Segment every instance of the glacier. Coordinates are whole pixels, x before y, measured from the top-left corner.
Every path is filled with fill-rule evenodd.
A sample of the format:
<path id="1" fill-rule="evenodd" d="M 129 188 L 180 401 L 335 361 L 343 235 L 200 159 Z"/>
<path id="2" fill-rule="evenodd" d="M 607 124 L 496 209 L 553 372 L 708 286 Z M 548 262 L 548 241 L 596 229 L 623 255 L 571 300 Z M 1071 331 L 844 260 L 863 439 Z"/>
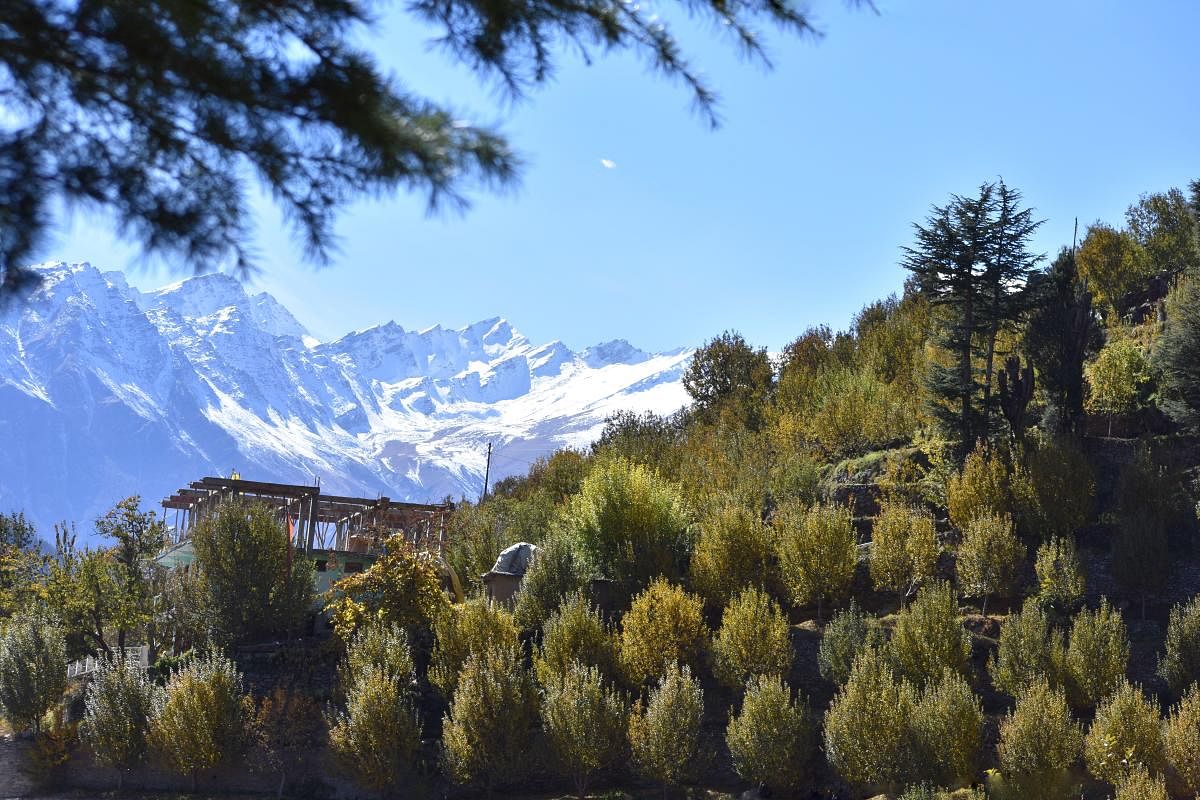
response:
<path id="1" fill-rule="evenodd" d="M 560 341 L 533 344 L 502 317 L 455 328 L 435 327 L 413 331 L 391 321 L 320 343 L 269 293 L 249 293 L 243 283 L 224 273 L 201 274 L 146 293 L 132 287 L 120 271 L 103 271 L 87 263 L 53 262 L 34 266 L 43 281 L 31 295 L 0 307 L 0 511 L 24 511 L 46 538 L 57 521 L 77 522 L 81 537 L 90 533 L 94 519 L 123 497 L 139 493 L 148 508 L 175 489 L 204 475 L 227 475 L 236 470 L 249 479 L 320 485 L 329 493 L 420 501 L 477 497 L 482 489 L 487 443 L 493 443 L 492 479 L 523 473 L 533 461 L 562 447 L 584 448 L 597 438 L 606 418 L 617 411 L 671 413 L 689 402 L 681 380 L 693 350 L 647 353 L 620 339 L 573 352 Z"/>

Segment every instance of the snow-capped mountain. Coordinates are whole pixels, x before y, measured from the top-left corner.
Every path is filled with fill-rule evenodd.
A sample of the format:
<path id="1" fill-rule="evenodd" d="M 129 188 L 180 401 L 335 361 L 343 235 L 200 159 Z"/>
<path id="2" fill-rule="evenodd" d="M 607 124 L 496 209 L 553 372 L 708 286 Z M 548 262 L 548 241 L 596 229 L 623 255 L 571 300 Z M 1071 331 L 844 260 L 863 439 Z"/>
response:
<path id="1" fill-rule="evenodd" d="M 54 520 L 78 520 L 81 534 L 90 531 L 92 520 L 122 497 L 140 493 L 147 505 L 192 480 L 237 469 L 246 478 L 322 485 L 330 493 L 423 501 L 476 496 L 481 489 L 487 442 L 494 442 L 492 477 L 522 473 L 534 459 L 563 446 L 583 447 L 596 438 L 607 415 L 619 410 L 671 412 L 687 403 L 681 381 L 691 350 L 649 354 L 619 339 L 575 353 L 560 342 L 536 345 L 499 317 L 456 329 L 407 330 L 393 321 L 320 343 L 269 293 L 250 294 L 236 279 L 219 273 L 194 277 L 145 294 L 130 286 L 120 272 L 102 272 L 88 264 L 51 263 L 36 267 L 44 281 L 29 298 L 0 307 L 0 510 L 24 510 L 46 535 Z"/>

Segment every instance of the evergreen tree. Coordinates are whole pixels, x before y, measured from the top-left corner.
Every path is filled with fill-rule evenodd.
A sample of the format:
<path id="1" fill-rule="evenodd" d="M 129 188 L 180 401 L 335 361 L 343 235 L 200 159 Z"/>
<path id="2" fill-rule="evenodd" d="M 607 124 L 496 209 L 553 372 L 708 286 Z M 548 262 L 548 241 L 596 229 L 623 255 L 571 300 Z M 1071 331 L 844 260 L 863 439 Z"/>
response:
<path id="1" fill-rule="evenodd" d="M 1170 299 L 1166 325 L 1154 354 L 1154 361 L 1161 373 L 1160 405 L 1177 422 L 1192 432 L 1200 429 L 1200 278 L 1191 278 L 1182 283 Z"/>

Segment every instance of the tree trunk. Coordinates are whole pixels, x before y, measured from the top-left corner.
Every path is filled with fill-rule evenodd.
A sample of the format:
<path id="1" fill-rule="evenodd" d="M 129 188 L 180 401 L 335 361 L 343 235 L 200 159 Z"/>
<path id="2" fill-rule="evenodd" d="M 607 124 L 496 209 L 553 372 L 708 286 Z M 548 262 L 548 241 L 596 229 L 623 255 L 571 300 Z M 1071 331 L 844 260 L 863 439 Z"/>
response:
<path id="1" fill-rule="evenodd" d="M 282 770 L 280 772 L 280 780 L 277 789 L 277 798 L 282 798 L 284 791 L 286 783 L 286 771 Z"/>
<path id="2" fill-rule="evenodd" d="M 125 629 L 122 628 L 118 630 L 118 649 L 121 653 L 123 657 L 123 655 L 126 642 L 126 637 L 127 633 Z"/>

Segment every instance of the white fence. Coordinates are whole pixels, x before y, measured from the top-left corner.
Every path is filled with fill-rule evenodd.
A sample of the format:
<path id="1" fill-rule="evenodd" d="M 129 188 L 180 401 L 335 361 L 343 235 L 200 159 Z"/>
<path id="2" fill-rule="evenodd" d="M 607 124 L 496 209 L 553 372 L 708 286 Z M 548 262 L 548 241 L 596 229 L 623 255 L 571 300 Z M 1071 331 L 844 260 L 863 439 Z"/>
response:
<path id="1" fill-rule="evenodd" d="M 71 662 L 67 665 L 67 678 L 72 679 L 85 677 L 98 670 L 104 659 L 89 655 L 82 659 Z M 144 669 L 149 668 L 149 651 L 148 646 L 144 645 L 139 647 L 129 647 L 117 652 L 128 662 Z"/>

